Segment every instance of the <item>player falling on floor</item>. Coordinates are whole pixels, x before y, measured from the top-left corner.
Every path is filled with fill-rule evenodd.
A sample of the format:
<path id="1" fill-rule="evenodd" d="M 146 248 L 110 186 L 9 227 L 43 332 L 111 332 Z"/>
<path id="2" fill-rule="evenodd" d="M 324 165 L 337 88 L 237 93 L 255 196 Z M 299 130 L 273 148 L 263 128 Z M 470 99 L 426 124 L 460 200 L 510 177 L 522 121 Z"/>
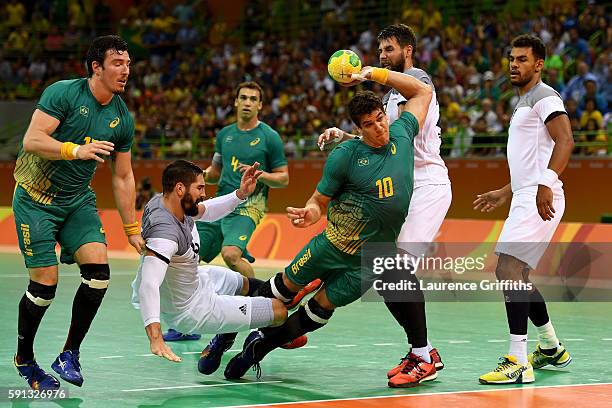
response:
<path id="1" fill-rule="evenodd" d="M 427 252 L 428 244 L 434 241 L 451 203 L 452 197 L 451 186 L 446 166 L 440 155 L 440 129 L 438 125 L 440 114 L 434 86 L 427 72 L 413 66 L 413 56 L 416 49 L 416 35 L 409 26 L 402 24 L 394 24 L 383 29 L 378 35 L 378 44 L 379 60 L 382 67 L 398 72 L 404 72 L 432 87 L 433 93 L 425 121 L 414 141 L 414 189 L 407 215 L 397 241 L 397 246 L 416 259 Z M 411 353 L 428 362 L 433 360 L 438 371 L 444 367 L 437 349 L 433 348 L 424 333 L 426 326 L 425 305 L 417 302 L 396 302 L 386 301 L 385 304 L 394 317 L 406 332 L 411 349 L 401 361 L 387 373 L 388 378 L 392 378 L 410 363 Z M 407 101 L 397 90 L 392 89 L 382 98 L 386 113 L 392 123 L 399 117 L 401 106 Z M 336 128 L 326 130 L 320 137 L 319 144 L 351 139 L 355 137 Z"/>
<path id="2" fill-rule="evenodd" d="M 230 193 L 205 201 L 205 188 L 203 172 L 196 164 L 183 160 L 177 160 L 166 167 L 162 176 L 163 193 L 155 196 L 145 207 L 142 223 L 142 235 L 146 242 L 146 253 L 133 284 L 133 303 L 141 312 L 152 353 L 172 361 L 181 361 L 164 342 L 161 331 L 160 321 L 185 332 L 210 333 L 226 333 L 282 323 L 286 320 L 287 310 L 282 301 L 261 297 L 250 297 L 263 282 L 253 278 L 247 278 L 225 267 L 209 266 L 198 266 L 201 243 L 195 225 L 195 219 L 205 222 L 213 222 L 229 214 L 256 190 L 257 179 L 262 175 L 257 162 L 245 169 L 238 189 Z M 210 360 L 198 364 L 200 371 L 207 374 L 211 364 Z M 220 359 L 214 363 L 220 365 Z"/>
<path id="3" fill-rule="evenodd" d="M 399 91 L 408 100 L 401 108 L 401 116 L 390 126 L 381 99 L 372 92 L 360 92 L 348 103 L 348 112 L 356 126 L 360 128 L 363 136 L 360 140 L 354 139 L 341 144 L 331 152 L 316 190 L 304 208 L 288 208 L 288 215 L 295 226 L 306 227 L 318 222 L 323 212 L 328 209 L 327 217 L 328 223 L 324 232 L 314 237 L 297 255 L 287 268 L 258 289 L 260 295 L 282 298 L 289 298 L 315 277 L 325 281 L 321 289 L 280 327 L 253 332 L 247 337 L 242 352 L 230 360 L 224 373 L 227 379 L 241 378 L 253 365 L 257 367 L 265 355 L 287 341 L 305 333 L 322 328 L 328 321 L 336 308 L 347 305 L 360 298 L 363 278 L 368 283 L 374 277 L 361 269 L 361 248 L 366 241 L 395 244 L 408 210 L 413 188 L 413 140 L 424 123 L 433 93 L 431 87 L 409 75 L 381 68 L 367 68 L 355 76 L 391 86 Z M 427 362 L 415 355 L 411 357 L 412 364 L 388 381 L 391 387 L 414 386 L 421 382 L 435 379 L 437 375 L 435 365 Z"/>
<path id="4" fill-rule="evenodd" d="M 125 104 L 119 95 L 124 92 L 130 69 L 130 61 L 126 42 L 116 36 L 102 36 L 93 41 L 87 53 L 87 78 L 59 81 L 46 88 L 34 112 L 16 163 L 14 174 L 16 185 L 13 200 L 13 208 L 20 248 L 30 275 L 28 288 L 19 305 L 18 330 L 18 346 L 14 361 L 17 370 L 33 389 L 57 389 L 61 385 L 57 379 L 40 368 L 34 358 L 33 344 L 36 333 L 44 314 L 54 299 L 58 280 L 58 264 L 55 252 L 56 241 L 61 247 L 61 262 L 69 264 L 76 262 L 79 266 L 82 279 L 73 301 L 71 325 L 65 345 L 51 367 L 63 379 L 80 387 L 83 382 L 79 357 L 79 349 L 103 299 L 109 283 L 110 271 L 107 258 L 105 234 L 96 207 L 96 196 L 89 185 L 98 163 L 111 156 L 112 183 L 115 199 L 129 242 L 140 252 L 145 248 L 135 214 L 135 188 L 130 151 L 133 140 L 134 122 Z"/>
<path id="5" fill-rule="evenodd" d="M 211 184 L 218 183 L 217 196 L 226 194 L 238 188 L 242 174 L 247 166 L 257 161 L 261 164 L 262 173 L 255 193 L 229 215 L 214 223 L 196 223 L 202 245 L 200 257 L 204 262 L 211 262 L 220 252 L 227 266 L 247 277 L 254 277 L 253 267 L 243 258 L 254 261 L 246 249 L 254 230 L 264 216 L 269 188 L 282 188 L 288 185 L 289 179 L 287 162 L 284 153 L 284 145 L 278 133 L 268 125 L 258 120 L 258 114 L 262 107 L 263 99 L 263 89 L 255 82 L 245 82 L 238 85 L 234 105 L 236 109 L 236 122 L 221 129 L 216 137 L 215 150 L 211 165 L 206 169 L 206 183 Z M 171 328 L 164 335 L 165 341 L 196 340 L 200 338 L 200 334 L 186 334 Z"/>
<path id="6" fill-rule="evenodd" d="M 511 197 L 510 211 L 499 237 L 496 251 L 499 255 L 496 273 L 498 279 L 529 282 L 529 271 L 536 268 L 564 213 L 565 199 L 562 184 L 558 177 L 566 167 L 574 146 L 570 123 L 561 98 L 557 92 L 541 80 L 546 50 L 542 40 L 532 35 L 521 35 L 514 39 L 509 57 L 511 82 L 517 89 L 520 97 L 510 123 L 507 153 L 511 182 L 503 188 L 478 195 L 473 208 L 488 212 L 502 205 Z M 560 343 L 550 320 L 544 300 L 535 285 L 532 292 L 504 290 L 505 304 L 510 334 L 510 345 L 508 354 L 503 357 L 495 370 L 479 377 L 482 384 L 531 383 L 535 380 L 533 369 L 551 365 L 565 368 L 571 361 L 570 355 Z M 528 319 L 536 326 L 539 344 L 534 352 L 527 356 L 527 333 Z"/>

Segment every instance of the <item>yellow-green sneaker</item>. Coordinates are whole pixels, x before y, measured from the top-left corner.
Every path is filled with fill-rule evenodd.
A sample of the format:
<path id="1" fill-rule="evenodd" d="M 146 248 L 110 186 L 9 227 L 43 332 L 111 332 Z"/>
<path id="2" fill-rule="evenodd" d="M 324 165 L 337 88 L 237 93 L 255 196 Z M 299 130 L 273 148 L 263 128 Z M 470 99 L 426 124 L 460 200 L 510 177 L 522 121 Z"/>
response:
<path id="1" fill-rule="evenodd" d="M 565 348 L 561 343 L 559 346 L 555 354 L 550 356 L 545 354 L 541 351 L 540 345 L 538 344 L 535 351 L 528 355 L 528 362 L 532 365 L 534 369 L 538 369 L 550 364 L 550 365 L 561 368 L 565 367 L 571 363 L 572 358 Z"/>
<path id="2" fill-rule="evenodd" d="M 505 355 L 499 359 L 498 365 L 496 369 L 483 375 L 479 379 L 480 384 L 521 384 L 534 382 L 535 378 L 533 368 L 531 364 L 524 365 L 520 364 L 514 356 L 510 355 Z"/>

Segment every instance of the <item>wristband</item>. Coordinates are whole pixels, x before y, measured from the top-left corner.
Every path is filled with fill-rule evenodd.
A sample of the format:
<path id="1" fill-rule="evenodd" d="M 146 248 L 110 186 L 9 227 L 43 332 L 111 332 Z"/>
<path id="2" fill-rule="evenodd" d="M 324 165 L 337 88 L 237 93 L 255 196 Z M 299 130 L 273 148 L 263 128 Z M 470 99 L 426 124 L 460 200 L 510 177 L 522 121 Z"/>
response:
<path id="1" fill-rule="evenodd" d="M 140 225 L 138 221 L 135 222 L 130 224 L 123 224 L 123 228 L 127 236 L 135 235 L 139 235 L 141 233 L 140 229 Z"/>
<path id="2" fill-rule="evenodd" d="M 72 160 L 76 159 L 76 154 L 80 146 L 74 143 L 70 142 L 63 142 L 60 151 L 61 158 L 64 160 Z"/>
<path id="3" fill-rule="evenodd" d="M 376 67 L 372 69 L 371 76 L 371 80 L 379 83 L 383 85 L 385 85 L 387 81 L 389 73 L 389 69 L 379 68 Z"/>
<path id="4" fill-rule="evenodd" d="M 542 174 L 539 179 L 538 184 L 539 184 L 552 188 L 552 187 L 558 179 L 558 176 L 556 172 L 552 170 L 547 168 Z"/>

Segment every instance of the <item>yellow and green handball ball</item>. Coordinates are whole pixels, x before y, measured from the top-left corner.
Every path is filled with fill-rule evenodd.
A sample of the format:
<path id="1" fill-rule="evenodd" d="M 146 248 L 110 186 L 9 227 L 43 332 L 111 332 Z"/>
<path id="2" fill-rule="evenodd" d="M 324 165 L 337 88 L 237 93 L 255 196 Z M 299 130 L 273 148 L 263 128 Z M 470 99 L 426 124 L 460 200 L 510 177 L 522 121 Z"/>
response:
<path id="1" fill-rule="evenodd" d="M 360 72 L 362 68 L 360 58 L 352 50 L 338 50 L 330 56 L 328 63 L 328 72 L 331 78 L 340 83 L 352 83 L 351 74 Z"/>

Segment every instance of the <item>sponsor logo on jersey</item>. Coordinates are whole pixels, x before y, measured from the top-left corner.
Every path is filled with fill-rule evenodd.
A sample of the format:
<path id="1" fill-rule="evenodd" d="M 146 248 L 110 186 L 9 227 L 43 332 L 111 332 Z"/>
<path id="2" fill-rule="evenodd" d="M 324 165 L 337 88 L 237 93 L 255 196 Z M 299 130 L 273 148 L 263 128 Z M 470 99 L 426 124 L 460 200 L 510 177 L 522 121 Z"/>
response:
<path id="1" fill-rule="evenodd" d="M 105 231 L 103 227 L 100 227 L 100 230 L 99 230 L 101 234 L 105 234 Z"/>
<path id="2" fill-rule="evenodd" d="M 244 241 L 247 239 L 247 235 L 241 235 L 239 238 L 239 240 Z"/>
<path id="3" fill-rule="evenodd" d="M 394 143 L 392 141 L 391 146 L 391 151 L 392 155 L 395 155 L 396 153 L 396 147 Z"/>
<path id="4" fill-rule="evenodd" d="M 358 161 L 358 166 L 362 167 L 363 166 L 367 166 L 369 164 L 369 160 L 366 156 L 366 158 L 359 158 Z"/>
<path id="5" fill-rule="evenodd" d="M 120 122 L 120 121 L 119 117 L 117 117 L 111 121 L 109 125 L 110 128 L 115 128 Z"/>
<path id="6" fill-rule="evenodd" d="M 80 106 L 79 111 L 79 113 L 83 116 L 87 117 L 89 112 L 89 111 L 88 107 L 84 106 Z"/>
<path id="7" fill-rule="evenodd" d="M 304 255 L 300 258 L 292 265 L 291 266 L 291 271 L 295 274 L 297 274 L 302 266 L 310 260 L 312 256 L 310 247 Z"/>
<path id="8" fill-rule="evenodd" d="M 243 314 L 244 315 L 246 316 L 247 312 L 247 305 L 245 304 L 241 306 L 240 305 L 239 309 Z"/>
<path id="9" fill-rule="evenodd" d="M 250 146 L 255 146 L 260 142 L 260 138 L 258 136 L 257 138 L 250 142 Z"/>

